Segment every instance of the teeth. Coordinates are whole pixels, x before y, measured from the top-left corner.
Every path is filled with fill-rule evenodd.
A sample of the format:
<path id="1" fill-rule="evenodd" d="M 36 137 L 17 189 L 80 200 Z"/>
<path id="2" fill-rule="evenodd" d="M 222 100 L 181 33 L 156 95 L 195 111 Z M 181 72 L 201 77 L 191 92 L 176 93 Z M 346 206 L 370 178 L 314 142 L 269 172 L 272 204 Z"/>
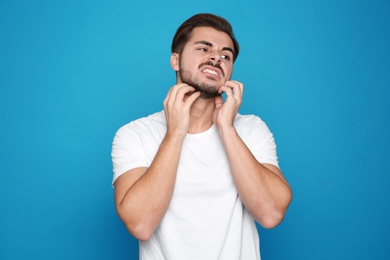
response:
<path id="1" fill-rule="evenodd" d="M 206 69 L 203 71 L 214 75 L 218 75 L 218 73 L 214 71 L 209 69 Z"/>

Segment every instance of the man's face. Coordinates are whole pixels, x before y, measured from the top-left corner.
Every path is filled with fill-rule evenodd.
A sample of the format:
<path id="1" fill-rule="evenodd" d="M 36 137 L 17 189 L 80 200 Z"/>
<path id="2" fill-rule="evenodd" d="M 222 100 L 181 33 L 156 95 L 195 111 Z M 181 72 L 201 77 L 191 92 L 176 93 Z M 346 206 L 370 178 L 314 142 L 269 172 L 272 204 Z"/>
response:
<path id="1" fill-rule="evenodd" d="M 208 98 L 212 98 L 219 95 L 218 90 L 226 81 L 230 80 L 233 68 L 233 55 L 234 47 L 232 40 L 226 33 L 218 31 L 210 27 L 197 27 L 192 32 L 192 36 L 184 47 L 183 51 L 179 58 L 179 74 L 178 83 L 182 82 L 194 87 L 196 90 L 202 92 L 201 97 L 206 99 Z"/>

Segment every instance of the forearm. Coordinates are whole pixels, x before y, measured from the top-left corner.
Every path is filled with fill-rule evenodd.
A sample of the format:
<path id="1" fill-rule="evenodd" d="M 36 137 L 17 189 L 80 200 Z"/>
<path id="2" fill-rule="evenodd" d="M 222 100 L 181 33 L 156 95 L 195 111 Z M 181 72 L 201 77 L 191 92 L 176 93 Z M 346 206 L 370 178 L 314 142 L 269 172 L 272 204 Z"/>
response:
<path id="1" fill-rule="evenodd" d="M 177 170 L 182 144 L 182 138 L 177 136 L 167 134 L 163 140 L 157 153 L 153 161 L 150 166 L 143 175 L 130 186 L 125 184 L 127 187 L 123 195 L 116 198 L 117 202 L 117 210 L 120 217 L 130 232 L 136 237 L 141 240 L 148 240 L 163 218 L 168 207 L 173 193 L 176 177 Z"/>
<path id="2" fill-rule="evenodd" d="M 270 228 L 275 226 L 281 222 L 292 197 L 291 189 L 282 174 L 276 166 L 264 165 L 258 162 L 242 140 L 238 135 L 233 126 L 220 129 L 221 136 L 228 158 L 234 181 L 236 185 L 240 198 L 255 220 L 265 227 Z"/>

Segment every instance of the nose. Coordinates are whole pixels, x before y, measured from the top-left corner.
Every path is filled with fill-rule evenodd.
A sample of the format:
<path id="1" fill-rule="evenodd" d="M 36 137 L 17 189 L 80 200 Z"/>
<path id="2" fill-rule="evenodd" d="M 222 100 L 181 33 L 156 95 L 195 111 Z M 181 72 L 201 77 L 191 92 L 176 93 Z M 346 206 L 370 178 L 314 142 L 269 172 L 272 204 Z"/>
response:
<path id="1" fill-rule="evenodd" d="M 221 62 L 221 58 L 219 54 L 215 53 L 211 53 L 213 54 L 210 54 L 209 59 L 213 64 L 216 64 Z"/>

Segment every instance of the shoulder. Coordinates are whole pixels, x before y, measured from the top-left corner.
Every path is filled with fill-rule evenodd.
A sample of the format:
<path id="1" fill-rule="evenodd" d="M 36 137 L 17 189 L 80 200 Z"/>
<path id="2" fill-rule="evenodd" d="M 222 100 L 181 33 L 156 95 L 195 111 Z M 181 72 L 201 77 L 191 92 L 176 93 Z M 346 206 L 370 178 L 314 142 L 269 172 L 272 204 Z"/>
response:
<path id="1" fill-rule="evenodd" d="M 249 128 L 258 127 L 266 125 L 264 121 L 259 117 L 255 115 L 250 114 L 246 115 L 243 115 L 238 113 L 235 118 L 234 123 L 236 127 L 240 127 Z"/>
<path id="2" fill-rule="evenodd" d="M 144 133 L 150 131 L 157 131 L 166 129 L 166 123 L 165 116 L 163 111 L 160 111 L 145 117 L 140 118 L 130 122 L 119 128 L 119 129 L 116 134 L 117 135 L 133 133 Z"/>
<path id="3" fill-rule="evenodd" d="M 273 135 L 272 133 L 265 122 L 259 117 L 255 115 L 247 115 L 237 114 L 234 123 L 234 125 L 239 135 L 243 138 L 250 138 L 248 139 L 257 138 L 272 137 Z"/>

